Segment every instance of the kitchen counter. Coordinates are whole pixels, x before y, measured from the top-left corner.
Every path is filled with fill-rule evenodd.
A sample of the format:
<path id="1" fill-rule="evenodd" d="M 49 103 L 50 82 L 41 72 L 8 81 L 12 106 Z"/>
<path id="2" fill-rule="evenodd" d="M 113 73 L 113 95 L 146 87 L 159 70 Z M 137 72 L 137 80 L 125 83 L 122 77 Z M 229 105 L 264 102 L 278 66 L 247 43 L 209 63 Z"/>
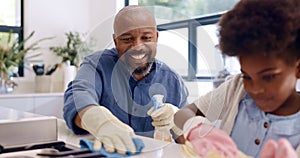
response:
<path id="1" fill-rule="evenodd" d="M 183 156 L 181 153 L 181 145 L 177 144 L 173 142 L 170 143 L 156 140 L 146 137 L 141 136 L 137 136 L 137 137 L 142 139 L 145 145 L 145 148 L 143 149 L 141 154 L 133 156 L 130 157 L 135 158 L 149 158 L 147 157 L 156 158 L 170 158 L 168 157 L 177 158 L 182 158 Z M 79 139 L 84 138 L 92 140 L 94 138 L 90 135 L 75 135 L 69 130 L 64 121 L 65 120 L 58 119 L 58 140 L 64 141 L 65 142 L 70 145 L 77 147 L 79 147 Z"/>
<path id="2" fill-rule="evenodd" d="M 64 95 L 64 93 L 60 92 L 62 93 L 32 93 L 16 94 L 2 94 L 0 95 L 0 99 L 9 98 L 23 98 L 38 97 L 60 97 Z"/>
<path id="3" fill-rule="evenodd" d="M 67 126 L 64 120 L 56 118 L 52 116 L 45 116 L 26 112 L 18 111 L 14 109 L 4 108 L 6 107 L 0 107 L 0 128 L 1 126 L 0 134 L 1 144 L 7 147 L 12 146 L 17 146 L 27 144 L 31 144 L 43 142 L 62 141 L 69 145 L 79 149 L 79 142 L 81 138 L 92 140 L 94 138 L 90 135 L 75 135 Z M 181 145 L 177 144 L 173 142 L 166 142 L 155 140 L 151 138 L 140 136 L 135 137 L 142 139 L 146 147 L 143 149 L 141 154 L 130 157 L 137 158 L 146 158 L 150 157 L 163 158 L 167 157 L 178 158 L 182 158 L 181 149 Z"/>
<path id="4" fill-rule="evenodd" d="M 52 116 L 46 116 L 25 112 L 18 111 L 13 109 L 4 107 L 0 107 L 0 145 L 3 146 L 8 147 L 34 143 L 39 142 L 56 141 L 57 137 L 57 118 Z"/>
<path id="5" fill-rule="evenodd" d="M 54 116 L 58 118 L 62 118 L 63 99 L 64 93 L 28 93 L 24 94 L 6 94 L 0 95 L 0 107 L 5 107 L 13 109 L 20 111 L 33 113 L 48 116 Z"/>

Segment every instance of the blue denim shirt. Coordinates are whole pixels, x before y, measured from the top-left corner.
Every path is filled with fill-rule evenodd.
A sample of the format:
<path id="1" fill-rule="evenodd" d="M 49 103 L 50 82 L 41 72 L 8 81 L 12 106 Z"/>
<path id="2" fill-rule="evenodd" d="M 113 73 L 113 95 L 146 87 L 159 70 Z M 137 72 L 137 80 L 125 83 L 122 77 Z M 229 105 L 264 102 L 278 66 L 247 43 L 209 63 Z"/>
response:
<path id="1" fill-rule="evenodd" d="M 180 108 L 187 104 L 187 100 L 188 92 L 181 77 L 173 71 L 165 64 L 157 60 L 154 62 L 149 74 L 143 79 L 139 81 L 136 81 L 126 68 L 124 64 L 118 57 L 116 49 L 113 49 L 101 51 L 86 57 L 82 63 L 79 71 L 74 81 L 70 82 L 69 86 L 65 93 L 64 100 L 64 118 L 68 126 L 75 134 L 83 134 L 87 132 L 79 128 L 74 123 L 74 117 L 76 116 L 77 112 L 89 105 L 98 105 L 103 106 L 110 110 L 118 119 L 132 127 L 137 134 L 145 136 L 152 137 L 154 128 L 151 124 L 152 120 L 150 116 L 147 115 L 147 111 L 152 107 L 151 97 L 156 94 L 164 94 L 164 102 L 172 104 Z"/>
<path id="2" fill-rule="evenodd" d="M 239 111 L 236 119 L 235 120 L 235 124 L 231 133 L 231 136 L 237 145 L 239 149 L 249 156 L 254 156 L 255 158 L 259 158 L 262 147 L 265 142 L 270 139 L 278 140 L 280 138 L 284 138 L 288 139 L 294 148 L 296 149 L 300 142 L 300 111 L 295 114 L 287 116 L 278 116 L 270 114 L 266 114 L 257 107 L 254 102 L 247 94 L 241 101 L 239 105 Z M 257 143 L 259 139 L 259 144 Z"/>

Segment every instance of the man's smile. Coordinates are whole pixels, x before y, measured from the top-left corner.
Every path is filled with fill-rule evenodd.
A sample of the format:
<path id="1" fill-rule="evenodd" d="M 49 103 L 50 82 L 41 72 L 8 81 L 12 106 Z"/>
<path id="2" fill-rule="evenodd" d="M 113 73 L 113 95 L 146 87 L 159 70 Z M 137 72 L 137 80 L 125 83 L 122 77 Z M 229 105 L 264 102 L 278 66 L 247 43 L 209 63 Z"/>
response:
<path id="1" fill-rule="evenodd" d="M 136 60 L 140 60 L 144 58 L 146 55 L 146 53 L 141 53 L 143 54 L 130 54 L 129 56 L 134 59 Z"/>

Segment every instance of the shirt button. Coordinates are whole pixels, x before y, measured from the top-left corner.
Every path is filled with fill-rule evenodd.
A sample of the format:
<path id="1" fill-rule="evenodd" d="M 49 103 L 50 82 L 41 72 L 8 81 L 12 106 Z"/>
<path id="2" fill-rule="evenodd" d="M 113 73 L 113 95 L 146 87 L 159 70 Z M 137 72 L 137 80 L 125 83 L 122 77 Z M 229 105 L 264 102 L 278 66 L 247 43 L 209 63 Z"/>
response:
<path id="1" fill-rule="evenodd" d="M 255 139 L 255 144 L 258 145 L 260 144 L 260 139 Z"/>
<path id="2" fill-rule="evenodd" d="M 268 122 L 264 122 L 264 127 L 267 128 L 269 127 L 269 123 Z"/>

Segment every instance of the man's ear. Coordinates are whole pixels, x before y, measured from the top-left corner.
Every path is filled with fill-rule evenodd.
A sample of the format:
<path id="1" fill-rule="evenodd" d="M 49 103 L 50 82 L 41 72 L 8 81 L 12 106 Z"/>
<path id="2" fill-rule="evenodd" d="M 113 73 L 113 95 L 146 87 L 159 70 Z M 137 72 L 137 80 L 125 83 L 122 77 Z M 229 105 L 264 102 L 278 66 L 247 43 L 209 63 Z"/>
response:
<path id="1" fill-rule="evenodd" d="M 114 34 L 112 34 L 113 39 L 115 46 L 116 44 L 116 35 Z"/>

